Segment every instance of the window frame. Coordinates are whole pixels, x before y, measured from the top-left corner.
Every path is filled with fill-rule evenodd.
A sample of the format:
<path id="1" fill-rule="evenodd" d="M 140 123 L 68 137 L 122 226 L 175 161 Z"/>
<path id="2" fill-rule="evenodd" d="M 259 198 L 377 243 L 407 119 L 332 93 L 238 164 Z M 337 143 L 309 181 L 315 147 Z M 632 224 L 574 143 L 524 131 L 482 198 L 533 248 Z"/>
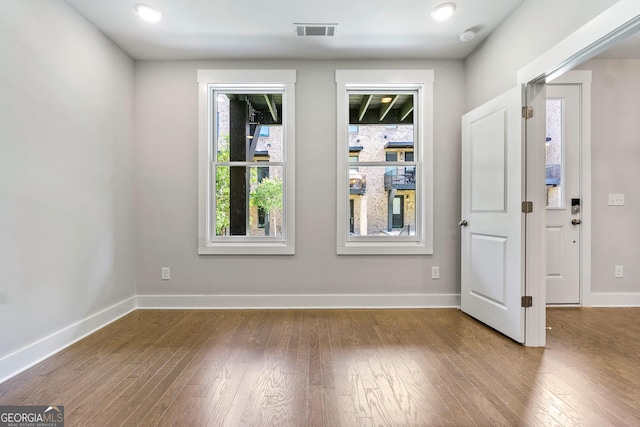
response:
<path id="1" fill-rule="evenodd" d="M 203 255 L 293 255 L 295 251 L 295 92 L 296 70 L 198 70 L 197 79 L 199 90 L 199 152 L 198 227 L 198 254 Z M 282 117 L 283 123 L 283 145 L 282 176 L 283 185 L 282 236 L 215 236 L 214 228 L 215 206 L 214 196 L 216 159 L 217 153 L 215 152 L 218 129 L 215 93 L 219 90 L 264 92 L 275 91 L 281 92 L 283 97 Z M 252 162 L 244 162 L 248 166 L 257 166 Z M 237 162 L 241 167 L 243 162 Z"/>
<path id="2" fill-rule="evenodd" d="M 433 94 L 434 70 L 336 70 L 335 76 L 337 93 L 337 228 L 337 242 L 336 249 L 338 255 L 433 255 Z M 415 91 L 414 138 L 414 161 L 416 168 L 416 225 L 418 229 L 415 236 L 349 236 L 349 205 L 350 193 L 348 183 L 349 157 L 349 93 L 353 91 L 359 92 L 366 91 Z M 405 162 L 393 162 L 393 166 Z"/>

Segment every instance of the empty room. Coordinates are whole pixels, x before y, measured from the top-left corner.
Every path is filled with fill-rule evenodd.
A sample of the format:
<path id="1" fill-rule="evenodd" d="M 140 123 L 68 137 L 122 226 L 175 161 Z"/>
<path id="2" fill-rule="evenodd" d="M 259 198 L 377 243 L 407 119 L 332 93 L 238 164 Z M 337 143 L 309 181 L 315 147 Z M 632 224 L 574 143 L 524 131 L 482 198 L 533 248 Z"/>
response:
<path id="1" fill-rule="evenodd" d="M 640 250 L 640 167 L 640 4 L 635 0 L 457 0 L 316 2 L 285 0 L 277 4 L 191 0 L 2 0 L 0 12 L 0 425 L 111 426 L 227 426 L 640 425 L 640 264 L 635 260 Z"/>

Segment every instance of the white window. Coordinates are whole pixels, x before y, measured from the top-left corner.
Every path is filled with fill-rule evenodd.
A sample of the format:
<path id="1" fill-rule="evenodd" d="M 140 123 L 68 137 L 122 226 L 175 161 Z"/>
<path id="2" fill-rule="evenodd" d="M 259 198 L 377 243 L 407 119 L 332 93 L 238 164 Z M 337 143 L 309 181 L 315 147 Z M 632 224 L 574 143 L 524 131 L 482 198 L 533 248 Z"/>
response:
<path id="1" fill-rule="evenodd" d="M 198 70 L 199 102 L 199 254 L 293 254 L 295 250 L 294 222 L 295 132 L 294 107 L 296 70 Z"/>
<path id="2" fill-rule="evenodd" d="M 433 254 L 433 90 L 434 74 L 432 70 L 337 70 L 337 254 Z M 354 169 L 350 157 L 358 149 L 358 169 Z M 357 135 L 351 131 L 355 126 L 358 130 Z"/>

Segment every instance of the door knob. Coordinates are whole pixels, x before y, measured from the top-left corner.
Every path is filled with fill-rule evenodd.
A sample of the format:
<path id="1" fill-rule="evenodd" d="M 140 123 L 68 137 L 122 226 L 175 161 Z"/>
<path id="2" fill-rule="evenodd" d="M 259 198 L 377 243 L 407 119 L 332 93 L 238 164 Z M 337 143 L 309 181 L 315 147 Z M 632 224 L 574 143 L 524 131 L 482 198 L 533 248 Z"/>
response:
<path id="1" fill-rule="evenodd" d="M 581 224 L 581 220 L 579 219 L 573 219 L 571 222 L 572 225 L 579 225 Z"/>
<path id="2" fill-rule="evenodd" d="M 463 220 L 459 221 L 459 226 L 464 227 L 465 227 L 469 224 L 468 223 L 466 220 Z"/>

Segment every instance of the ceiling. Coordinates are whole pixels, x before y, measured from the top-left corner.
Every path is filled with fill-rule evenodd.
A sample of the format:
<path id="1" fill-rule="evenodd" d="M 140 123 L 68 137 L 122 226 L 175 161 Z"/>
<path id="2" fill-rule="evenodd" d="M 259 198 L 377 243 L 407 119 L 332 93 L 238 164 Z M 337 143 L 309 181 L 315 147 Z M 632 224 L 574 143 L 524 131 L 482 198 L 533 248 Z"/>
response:
<path id="1" fill-rule="evenodd" d="M 138 60 L 237 59 L 415 59 L 421 58 L 464 59 L 524 0 L 276 0 L 271 2 L 248 0 L 65 0 L 75 9 L 132 57 Z M 337 24 L 335 36 L 297 36 L 294 23 L 316 23 Z M 164 16 L 160 22 L 153 24 L 142 21 L 137 15 L 134 8 L 140 2 L 149 4 L 159 9 Z M 434 7 L 447 1 L 456 3 L 456 11 L 450 20 L 438 23 L 429 16 Z M 476 38 L 468 42 L 460 42 L 459 34 L 471 28 L 478 29 Z"/>

